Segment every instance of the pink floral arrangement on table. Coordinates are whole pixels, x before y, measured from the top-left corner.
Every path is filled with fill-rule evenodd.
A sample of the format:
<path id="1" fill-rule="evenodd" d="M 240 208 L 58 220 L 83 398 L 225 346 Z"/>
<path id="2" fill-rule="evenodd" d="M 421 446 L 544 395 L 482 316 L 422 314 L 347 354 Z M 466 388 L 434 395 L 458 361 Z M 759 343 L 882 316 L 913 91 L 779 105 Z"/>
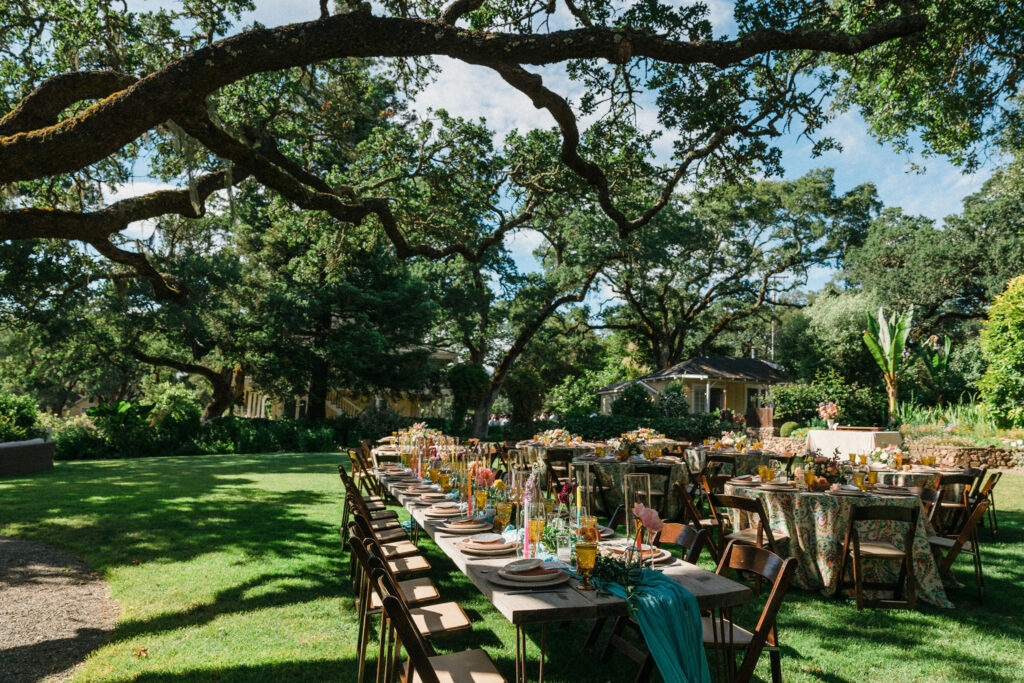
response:
<path id="1" fill-rule="evenodd" d="M 839 406 L 835 403 L 830 401 L 829 403 L 820 402 L 817 409 L 817 412 L 820 418 L 826 420 L 836 420 L 840 410 Z"/>
<path id="2" fill-rule="evenodd" d="M 486 467 L 478 466 L 473 468 L 472 475 L 473 476 L 475 485 L 482 488 L 490 488 L 495 482 L 495 475 L 493 469 Z M 471 463 L 471 465 L 476 465 L 476 463 Z"/>
<path id="3" fill-rule="evenodd" d="M 654 540 L 657 535 L 663 529 L 664 524 L 657 510 L 647 507 L 641 503 L 637 503 L 632 507 L 632 512 L 635 518 L 636 530 L 636 543 L 638 548 L 642 548 L 646 536 L 646 545 L 652 545 Z"/>

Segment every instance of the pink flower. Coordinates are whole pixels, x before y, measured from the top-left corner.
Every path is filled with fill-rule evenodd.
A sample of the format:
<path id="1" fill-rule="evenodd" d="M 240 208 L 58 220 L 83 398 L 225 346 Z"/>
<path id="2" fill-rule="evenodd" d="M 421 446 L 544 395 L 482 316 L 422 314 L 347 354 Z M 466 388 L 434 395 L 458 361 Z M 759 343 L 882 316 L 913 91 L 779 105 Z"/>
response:
<path id="1" fill-rule="evenodd" d="M 475 469 L 475 482 L 478 487 L 489 487 L 494 484 L 495 476 L 493 470 L 485 467 L 480 467 Z"/>
<path id="2" fill-rule="evenodd" d="M 648 508 L 640 503 L 636 503 L 632 509 L 633 514 L 639 519 L 646 529 L 652 533 L 656 533 L 662 530 L 664 523 L 661 519 L 659 513 L 654 508 Z"/>

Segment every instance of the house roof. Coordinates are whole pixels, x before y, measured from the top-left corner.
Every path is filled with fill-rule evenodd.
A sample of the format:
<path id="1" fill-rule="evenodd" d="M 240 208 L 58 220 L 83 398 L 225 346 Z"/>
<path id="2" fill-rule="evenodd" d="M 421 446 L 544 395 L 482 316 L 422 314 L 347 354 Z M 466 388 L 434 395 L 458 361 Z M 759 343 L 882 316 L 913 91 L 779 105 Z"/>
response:
<path id="1" fill-rule="evenodd" d="M 706 376 L 717 379 L 774 383 L 786 381 L 786 376 L 778 365 L 759 359 L 719 356 L 702 356 L 685 361 L 651 374 L 643 379 L 650 380 L 672 379 L 688 375 Z"/>
<path id="2" fill-rule="evenodd" d="M 719 356 L 702 356 L 690 359 L 648 375 L 638 380 L 621 381 L 599 388 L 598 394 L 618 393 L 633 383 L 644 381 L 655 381 L 697 376 L 723 380 L 756 382 L 774 384 L 786 381 L 786 376 L 778 365 L 759 359 Z"/>

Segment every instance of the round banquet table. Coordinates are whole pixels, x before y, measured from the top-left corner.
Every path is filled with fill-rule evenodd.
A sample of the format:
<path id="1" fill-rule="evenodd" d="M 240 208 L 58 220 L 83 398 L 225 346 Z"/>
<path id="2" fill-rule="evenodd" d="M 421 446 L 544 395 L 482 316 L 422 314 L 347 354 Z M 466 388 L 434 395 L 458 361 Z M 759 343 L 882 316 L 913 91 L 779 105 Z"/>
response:
<path id="1" fill-rule="evenodd" d="M 727 455 L 735 458 L 735 465 L 732 471 L 727 473 L 736 476 L 741 476 L 751 474 L 758 474 L 758 466 L 767 466 L 770 460 L 779 459 L 779 454 L 770 451 L 750 450 L 743 452 L 725 449 L 710 449 L 705 447 L 689 448 L 685 451 L 690 471 L 695 472 L 703 471 L 706 463 L 709 458 L 713 459 L 715 455 Z"/>
<path id="2" fill-rule="evenodd" d="M 780 552 L 799 560 L 794 582 L 800 588 L 821 590 L 827 595 L 834 595 L 839 582 L 838 570 L 842 553 L 842 546 L 854 507 L 869 505 L 917 506 L 921 509 L 914 541 L 914 572 L 919 588 L 918 596 L 925 601 L 944 608 L 952 608 L 939 575 L 936 561 L 927 539 L 933 534 L 918 496 L 900 496 L 871 493 L 864 496 L 844 496 L 796 490 L 792 492 L 770 491 L 754 487 L 734 486 L 726 484 L 725 493 L 760 500 L 766 511 L 773 533 L 789 535 L 788 545 L 780 544 Z M 869 522 L 858 528 L 863 540 L 888 540 L 902 549 L 905 529 L 902 524 L 894 522 Z M 864 564 L 866 581 L 896 582 L 900 563 L 891 561 L 874 561 L 865 559 Z M 740 512 L 732 511 L 730 515 L 735 529 L 748 525 Z"/>
<path id="3" fill-rule="evenodd" d="M 878 472 L 878 481 L 883 484 L 899 486 L 908 486 L 930 488 L 934 485 L 936 479 L 940 473 L 937 471 L 905 471 L 883 470 Z M 958 474 L 961 472 L 954 472 Z"/>
<path id="4" fill-rule="evenodd" d="M 689 474 L 686 461 L 681 458 L 663 458 L 652 460 L 633 458 L 627 461 L 618 461 L 613 455 L 602 458 L 575 458 L 571 464 L 573 478 L 580 482 L 583 475 L 583 463 L 589 463 L 592 475 L 598 479 L 607 504 L 609 513 L 624 502 L 624 478 L 626 474 L 635 472 L 638 466 L 663 468 L 668 474 L 669 489 L 662 493 L 659 486 L 651 485 L 659 489 L 658 495 L 653 505 L 664 519 L 674 520 L 679 512 L 679 502 L 672 493 L 670 485 L 680 480 L 686 486 L 689 482 Z M 595 487 L 594 497 L 599 504 L 601 495 Z M 653 480 L 664 481 L 661 476 L 652 475 Z"/>

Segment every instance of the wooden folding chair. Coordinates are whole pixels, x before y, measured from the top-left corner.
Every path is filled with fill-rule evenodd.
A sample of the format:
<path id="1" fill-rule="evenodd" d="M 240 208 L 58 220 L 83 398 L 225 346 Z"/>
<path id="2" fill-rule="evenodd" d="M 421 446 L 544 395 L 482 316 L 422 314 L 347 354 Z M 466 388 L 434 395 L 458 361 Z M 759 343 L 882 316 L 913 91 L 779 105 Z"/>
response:
<path id="1" fill-rule="evenodd" d="M 732 541 L 757 547 L 767 546 L 773 553 L 778 553 L 777 544 L 788 540 L 788 535 L 773 533 L 766 513 L 760 500 L 722 494 L 708 493 L 708 498 L 712 514 L 719 531 L 719 537 L 723 543 Z M 749 518 L 753 517 L 754 525 L 726 533 L 726 524 L 730 519 L 723 513 L 731 509 L 738 510 Z"/>
<path id="2" fill-rule="evenodd" d="M 943 500 L 940 504 L 940 514 L 935 518 L 941 534 L 956 534 L 965 522 L 968 515 L 969 506 L 967 501 L 971 487 L 975 482 L 976 477 L 966 474 L 940 474 L 937 488 L 944 490 Z"/>
<path id="3" fill-rule="evenodd" d="M 659 511 L 664 515 L 667 511 L 667 502 L 671 487 L 671 466 L 660 464 L 652 463 L 650 464 L 638 464 L 633 467 L 633 473 L 649 475 L 651 484 L 651 497 L 650 506 Z"/>
<path id="4" fill-rule="evenodd" d="M 376 572 L 374 578 L 382 595 L 383 608 L 397 634 L 394 648 L 404 647 L 408 656 L 401 672 L 402 683 L 505 683 L 506 679 L 500 673 L 486 652 L 479 649 L 442 655 L 435 655 L 432 648 L 419 632 L 408 607 L 400 597 L 397 590 L 383 572 Z"/>
<path id="5" fill-rule="evenodd" d="M 955 537 L 933 536 L 928 539 L 930 544 L 941 556 L 939 564 L 940 575 L 950 582 L 955 582 L 952 572 L 952 564 L 962 551 L 972 555 L 979 601 L 984 599 L 984 591 L 982 565 L 977 533 L 977 527 L 989 505 L 989 500 L 981 500 L 973 509 L 966 522 Z"/>
<path id="6" fill-rule="evenodd" d="M 564 484 L 571 480 L 570 471 L 570 466 L 574 456 L 573 451 L 566 449 L 548 449 L 544 456 L 544 460 L 548 489 L 553 494 L 557 494 Z"/>
<path id="7" fill-rule="evenodd" d="M 907 487 L 911 492 L 915 493 L 919 496 L 924 507 L 928 522 L 933 528 L 937 528 L 936 524 L 938 515 L 941 509 L 940 504 L 945 491 L 938 489 L 915 487 Z"/>
<path id="8" fill-rule="evenodd" d="M 974 507 L 983 500 L 987 500 L 989 504 L 986 517 L 980 522 L 983 527 L 987 518 L 992 535 L 995 536 L 998 532 L 997 520 L 995 511 L 994 488 L 1001 478 L 1002 472 L 990 472 L 988 478 L 978 486 L 976 495 L 972 495 L 968 497 L 968 504 Z"/>
<path id="9" fill-rule="evenodd" d="M 916 606 L 916 582 L 914 573 L 913 549 L 920 507 L 907 508 L 884 505 L 854 507 L 844 541 L 841 561 L 839 567 L 839 581 L 837 596 L 846 588 L 853 586 L 858 612 L 865 607 L 876 607 L 915 610 Z M 857 529 L 857 522 L 889 521 L 907 524 L 904 536 L 903 549 L 890 542 L 879 540 L 862 540 Z M 896 583 L 874 582 L 864 581 L 862 560 L 900 561 L 900 570 Z M 864 588 L 893 591 L 892 599 L 864 600 Z M 852 569 L 852 581 L 846 581 L 846 567 Z M 905 588 L 906 599 L 900 600 L 899 593 Z"/>
<path id="10" fill-rule="evenodd" d="M 773 683 L 781 683 L 781 661 L 776 617 L 796 571 L 797 562 L 795 558 L 784 559 L 766 549 L 743 545 L 731 540 L 724 550 L 715 573 L 722 575 L 733 569 L 743 575 L 753 574 L 772 586 L 754 630 L 750 632 L 724 617 L 720 623 L 715 623 L 711 617 L 702 617 L 704 645 L 706 649 L 725 650 L 728 657 L 734 657 L 737 652 L 743 652 L 743 658 L 733 681 L 750 681 L 761 654 L 766 648 L 769 653 L 772 679 Z"/>
<path id="11" fill-rule="evenodd" d="M 713 559 L 717 562 L 720 557 L 720 548 L 717 541 L 712 536 L 718 528 L 717 521 L 713 518 L 702 518 L 693 499 L 682 482 L 675 482 L 672 486 L 673 493 L 677 500 L 680 510 L 678 519 L 696 529 L 705 532 L 705 542 Z"/>

